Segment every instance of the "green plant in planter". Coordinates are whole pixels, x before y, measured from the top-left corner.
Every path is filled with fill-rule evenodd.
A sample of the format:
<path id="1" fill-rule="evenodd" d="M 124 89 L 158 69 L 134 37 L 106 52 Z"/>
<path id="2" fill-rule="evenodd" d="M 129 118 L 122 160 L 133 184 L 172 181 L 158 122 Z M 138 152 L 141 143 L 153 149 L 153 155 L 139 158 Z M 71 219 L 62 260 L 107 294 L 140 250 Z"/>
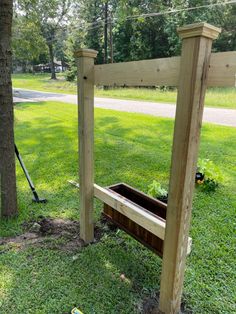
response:
<path id="1" fill-rule="evenodd" d="M 148 187 L 148 195 L 149 195 L 155 198 L 162 200 L 167 199 L 168 195 L 168 191 L 166 189 L 162 188 L 161 184 L 155 180 L 153 180 L 152 185 L 151 183 Z"/>
<path id="2" fill-rule="evenodd" d="M 203 175 L 203 179 L 201 180 L 197 180 L 197 183 L 203 190 L 208 191 L 215 191 L 216 189 L 223 180 L 222 174 L 218 166 L 215 165 L 211 160 L 207 159 L 199 159 L 198 162 L 197 171 Z"/>

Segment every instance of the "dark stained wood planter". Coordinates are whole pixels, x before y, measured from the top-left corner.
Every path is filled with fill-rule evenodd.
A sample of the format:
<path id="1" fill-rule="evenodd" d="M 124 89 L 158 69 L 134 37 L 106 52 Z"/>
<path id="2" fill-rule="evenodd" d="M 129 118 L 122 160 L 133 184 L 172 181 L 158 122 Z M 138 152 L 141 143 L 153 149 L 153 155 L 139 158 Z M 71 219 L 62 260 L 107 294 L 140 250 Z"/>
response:
<path id="1" fill-rule="evenodd" d="M 104 209 L 103 213 L 106 218 L 122 229 L 150 249 L 151 249 L 157 254 L 162 257 L 163 253 L 163 245 L 164 241 L 128 218 L 110 206 L 104 203 Z M 128 185 L 123 183 L 121 183 L 108 187 L 108 189 L 119 195 L 123 197 L 128 201 L 133 203 L 154 216 L 159 218 L 164 221 L 166 220 L 166 212 L 167 206 L 166 204 L 147 195 L 135 189 Z"/>

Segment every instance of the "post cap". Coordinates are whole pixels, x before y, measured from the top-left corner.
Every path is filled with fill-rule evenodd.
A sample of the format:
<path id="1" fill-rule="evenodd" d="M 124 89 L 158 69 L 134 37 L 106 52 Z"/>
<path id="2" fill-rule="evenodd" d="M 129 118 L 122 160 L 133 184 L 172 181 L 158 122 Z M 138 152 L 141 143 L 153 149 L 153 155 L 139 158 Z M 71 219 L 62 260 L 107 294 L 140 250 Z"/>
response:
<path id="1" fill-rule="evenodd" d="M 206 38 L 216 39 L 221 31 L 221 29 L 214 26 L 205 22 L 200 22 L 202 23 L 197 23 L 184 26 L 177 29 L 177 31 L 181 39 L 199 36 L 208 37 Z"/>
<path id="2" fill-rule="evenodd" d="M 82 49 L 77 50 L 75 53 L 75 57 L 85 57 L 96 58 L 96 57 L 98 53 L 96 50 L 88 49 L 80 48 Z"/>

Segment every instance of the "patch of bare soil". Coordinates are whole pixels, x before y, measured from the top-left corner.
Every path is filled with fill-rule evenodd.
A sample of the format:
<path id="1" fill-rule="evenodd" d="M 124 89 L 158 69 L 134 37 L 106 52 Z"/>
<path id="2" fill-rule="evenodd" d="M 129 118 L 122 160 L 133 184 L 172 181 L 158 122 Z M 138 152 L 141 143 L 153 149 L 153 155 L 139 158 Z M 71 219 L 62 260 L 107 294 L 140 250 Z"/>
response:
<path id="1" fill-rule="evenodd" d="M 158 307 L 158 297 L 156 296 L 151 296 L 153 297 L 148 297 L 144 299 L 142 303 L 141 310 L 140 312 L 143 314 L 160 314 L 156 311 L 155 313 L 155 309 L 159 308 Z"/>
<path id="2" fill-rule="evenodd" d="M 158 295 L 155 295 L 148 297 L 144 299 L 141 306 L 141 310 L 140 313 L 143 314 L 162 314 L 161 312 L 156 309 L 158 309 L 159 301 L 159 297 Z M 192 312 L 191 310 L 187 310 L 185 305 L 183 302 L 181 305 L 181 310 L 180 314 L 192 314 Z"/>
<path id="3" fill-rule="evenodd" d="M 23 249 L 29 246 L 37 246 L 49 248 L 54 249 L 58 249 L 67 252 L 72 252 L 76 251 L 85 246 L 85 243 L 80 238 L 80 230 L 78 221 L 60 219 L 42 218 L 41 220 L 36 222 L 26 223 L 23 225 L 25 233 L 15 237 L 4 238 L 0 238 L 0 254 L 5 252 L 13 248 L 19 249 Z M 94 242 L 97 242 L 101 238 L 103 233 L 103 229 L 95 226 L 95 238 Z"/>

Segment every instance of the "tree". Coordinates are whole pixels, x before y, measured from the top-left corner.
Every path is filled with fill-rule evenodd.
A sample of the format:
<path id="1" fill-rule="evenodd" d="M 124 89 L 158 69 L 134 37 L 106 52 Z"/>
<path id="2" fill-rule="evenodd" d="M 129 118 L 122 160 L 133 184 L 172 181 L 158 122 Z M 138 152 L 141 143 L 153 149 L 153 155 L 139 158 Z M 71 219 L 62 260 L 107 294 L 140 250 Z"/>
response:
<path id="1" fill-rule="evenodd" d="M 67 61 L 66 54 L 66 39 L 68 36 L 68 32 L 67 28 L 60 29 L 57 33 L 55 44 L 54 48 L 55 52 L 56 59 L 61 61 L 62 69 L 62 71 L 64 71 L 66 66 Z"/>
<path id="2" fill-rule="evenodd" d="M 13 102 L 12 93 L 11 70 L 11 32 L 13 9 L 13 0 L 1 0 L 0 3 L 0 174 L 1 180 L 0 184 L 1 194 L 1 216 L 9 217 L 17 214 L 17 204 L 16 181 L 15 165 L 14 142 L 14 131 Z"/>
<path id="3" fill-rule="evenodd" d="M 81 0 L 81 6 L 80 11 L 81 13 L 80 18 L 83 18 L 88 25 L 86 34 L 84 38 L 84 42 L 82 43 L 85 47 L 89 47 L 98 51 L 98 54 L 96 60 L 97 63 L 104 63 L 104 38 L 103 25 L 102 20 L 104 16 L 104 0 Z"/>
<path id="4" fill-rule="evenodd" d="M 108 60 L 108 0 L 106 0 L 104 4 L 104 63 L 106 64 Z"/>
<path id="5" fill-rule="evenodd" d="M 121 0 L 117 1 L 113 0 L 76 0 L 77 5 L 73 9 L 73 19 L 66 43 L 68 60 L 73 73 L 76 71 L 73 53 L 78 47 L 85 47 L 94 49 L 98 51 L 98 55 L 96 59 L 96 64 L 112 62 L 114 56 L 114 62 L 118 62 L 175 56 L 180 54 L 181 48 L 181 42 L 176 30 L 181 25 L 205 21 L 217 26 L 222 27 L 223 31 L 219 39 L 215 41 L 213 46 L 215 51 L 230 50 L 235 49 L 236 39 L 234 28 L 235 22 L 235 6 L 231 5 L 224 5 L 221 0 L 213 1 L 191 0 L 187 1 L 179 0 Z M 150 16 L 146 16 L 153 13 L 158 13 Z M 227 48 L 223 47 L 227 44 Z"/>
<path id="6" fill-rule="evenodd" d="M 231 51 L 232 50 L 236 50 L 236 34 L 235 30 L 236 20 L 236 6 L 232 5 L 227 7 L 226 12 L 222 17 L 221 15 L 221 22 L 223 30 L 222 33 L 217 41 L 213 47 L 218 51 L 223 51 L 227 50 Z"/>
<path id="7" fill-rule="evenodd" d="M 23 16 L 18 15 L 13 18 L 13 27 L 12 40 L 13 60 L 13 64 L 22 66 L 24 72 L 26 72 L 28 66 L 33 64 L 34 62 L 39 60 L 40 55 L 45 54 L 45 50 L 47 53 L 47 48 L 45 40 L 42 36 L 39 28 L 37 24 L 36 24 L 30 20 Z"/>
<path id="8" fill-rule="evenodd" d="M 114 47 L 114 55 L 115 61 L 126 61 L 164 57 L 170 56 L 169 45 L 169 34 L 166 33 L 167 19 L 167 15 L 163 15 L 146 18 L 140 15 L 156 12 L 163 12 L 168 9 L 169 5 L 166 1 L 156 0 L 147 1 L 143 0 L 135 0 L 131 2 L 130 0 L 122 0 L 116 13 L 117 17 L 117 23 L 115 24 Z"/>
<path id="9" fill-rule="evenodd" d="M 27 19 L 34 23 L 40 28 L 41 34 L 45 40 L 48 50 L 50 60 L 51 70 L 51 79 L 56 79 L 55 64 L 54 65 L 55 49 L 55 45 L 58 32 L 66 26 L 67 20 L 69 16 L 71 5 L 71 0 L 50 0 L 52 1 L 44 0 L 36 0 L 32 1 L 28 0 L 18 0 L 16 8 L 18 8 L 19 14 L 23 14 Z"/>

